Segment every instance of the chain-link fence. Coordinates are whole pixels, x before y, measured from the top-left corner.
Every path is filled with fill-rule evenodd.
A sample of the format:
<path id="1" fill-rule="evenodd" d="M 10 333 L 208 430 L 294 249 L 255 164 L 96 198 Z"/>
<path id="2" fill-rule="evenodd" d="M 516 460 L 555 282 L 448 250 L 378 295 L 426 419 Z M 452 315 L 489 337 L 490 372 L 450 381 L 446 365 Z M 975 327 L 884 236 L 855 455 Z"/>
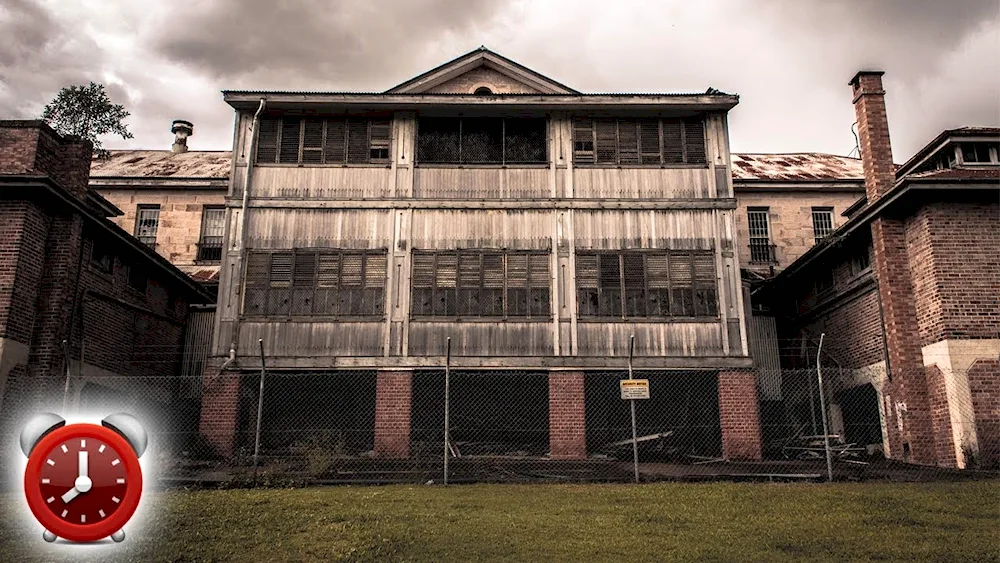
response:
<path id="1" fill-rule="evenodd" d="M 622 399 L 622 381 L 630 379 L 628 371 L 545 370 L 539 371 L 446 369 L 291 371 L 279 370 L 223 371 L 195 376 L 111 375 L 95 370 L 70 370 L 70 385 L 62 385 L 62 375 L 47 382 L 51 401 L 39 401 L 37 393 L 27 393 L 5 436 L 14 441 L 25 416 L 48 404 L 63 414 L 129 412 L 138 416 L 148 430 L 157 477 L 168 483 L 318 482 L 323 483 L 534 482 L 633 481 L 637 464 L 639 481 L 686 479 L 842 480 L 851 479 L 917 480 L 976 477 L 1000 467 L 999 361 L 979 360 L 961 369 L 886 370 L 883 364 L 856 369 L 832 366 L 776 370 L 633 371 L 634 379 L 648 382 L 648 398 L 635 399 L 634 428 L 630 400 Z M 165 361 L 149 346 L 143 361 L 179 364 L 174 357 Z M 8 395 L 5 407 L 19 401 Z"/>

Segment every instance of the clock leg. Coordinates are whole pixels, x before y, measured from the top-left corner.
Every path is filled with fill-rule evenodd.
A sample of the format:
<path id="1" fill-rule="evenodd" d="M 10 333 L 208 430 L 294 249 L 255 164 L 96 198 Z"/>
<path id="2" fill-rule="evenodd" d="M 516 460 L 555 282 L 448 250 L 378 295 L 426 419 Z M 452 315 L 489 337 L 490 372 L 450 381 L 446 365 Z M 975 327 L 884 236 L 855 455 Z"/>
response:
<path id="1" fill-rule="evenodd" d="M 110 536 L 113 541 L 116 542 L 120 542 L 124 540 L 125 538 L 125 534 L 123 530 L 118 530 L 118 531 L 114 533 Z"/>
<path id="2" fill-rule="evenodd" d="M 50 543 L 55 541 L 56 537 L 53 533 L 47 530 L 44 530 L 42 536 L 45 541 Z"/>

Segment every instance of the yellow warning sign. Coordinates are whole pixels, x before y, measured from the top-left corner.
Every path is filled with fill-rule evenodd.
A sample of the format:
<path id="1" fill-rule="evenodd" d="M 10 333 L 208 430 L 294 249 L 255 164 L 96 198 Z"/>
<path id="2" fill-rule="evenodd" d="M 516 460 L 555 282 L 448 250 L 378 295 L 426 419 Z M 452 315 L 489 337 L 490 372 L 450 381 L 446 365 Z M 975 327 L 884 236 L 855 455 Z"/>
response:
<path id="1" fill-rule="evenodd" d="M 621 399 L 625 400 L 646 399 L 650 399 L 649 387 L 649 383 L 647 379 L 633 379 L 631 380 L 620 380 Z"/>

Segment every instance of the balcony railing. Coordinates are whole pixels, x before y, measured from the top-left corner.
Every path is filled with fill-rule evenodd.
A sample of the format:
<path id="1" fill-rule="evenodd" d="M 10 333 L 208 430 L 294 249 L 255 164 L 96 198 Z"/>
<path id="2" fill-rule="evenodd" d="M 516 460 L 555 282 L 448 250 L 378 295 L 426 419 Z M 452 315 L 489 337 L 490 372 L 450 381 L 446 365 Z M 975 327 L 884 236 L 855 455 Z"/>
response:
<path id="1" fill-rule="evenodd" d="M 198 247 L 196 260 L 204 262 L 216 262 L 221 261 L 222 253 L 222 241 L 221 238 L 217 240 L 203 240 L 196 245 Z"/>
<path id="2" fill-rule="evenodd" d="M 777 264 L 776 251 L 776 245 L 769 243 L 759 243 L 753 242 L 749 245 L 750 249 L 750 264 Z"/>

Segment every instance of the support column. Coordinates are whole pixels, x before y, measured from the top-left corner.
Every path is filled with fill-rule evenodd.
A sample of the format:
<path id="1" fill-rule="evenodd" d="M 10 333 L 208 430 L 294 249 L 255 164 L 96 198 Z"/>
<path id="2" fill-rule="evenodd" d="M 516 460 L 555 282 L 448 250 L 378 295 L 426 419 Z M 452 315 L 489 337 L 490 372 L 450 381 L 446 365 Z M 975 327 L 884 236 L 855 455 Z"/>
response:
<path id="1" fill-rule="evenodd" d="M 563 371 L 551 371 L 549 375 L 549 434 L 551 459 L 585 459 L 587 455 L 586 446 L 585 390 L 585 379 L 584 372 L 578 371 L 569 372 Z"/>
<path id="2" fill-rule="evenodd" d="M 408 459 L 410 454 L 411 411 L 412 393 L 412 370 L 380 370 L 377 375 L 376 386 L 374 442 L 375 457 L 393 459 Z"/>
<path id="3" fill-rule="evenodd" d="M 762 460 L 761 432 L 758 408 L 758 400 L 755 373 L 747 371 L 723 371 L 718 374 L 719 407 L 722 435 L 722 447 L 723 457 L 727 460 Z"/>
<path id="4" fill-rule="evenodd" d="M 204 384 L 199 425 L 199 431 L 221 456 L 230 457 L 234 452 L 239 416 L 240 373 L 234 372 L 219 372 L 220 362 L 207 361 L 203 379 Z"/>

